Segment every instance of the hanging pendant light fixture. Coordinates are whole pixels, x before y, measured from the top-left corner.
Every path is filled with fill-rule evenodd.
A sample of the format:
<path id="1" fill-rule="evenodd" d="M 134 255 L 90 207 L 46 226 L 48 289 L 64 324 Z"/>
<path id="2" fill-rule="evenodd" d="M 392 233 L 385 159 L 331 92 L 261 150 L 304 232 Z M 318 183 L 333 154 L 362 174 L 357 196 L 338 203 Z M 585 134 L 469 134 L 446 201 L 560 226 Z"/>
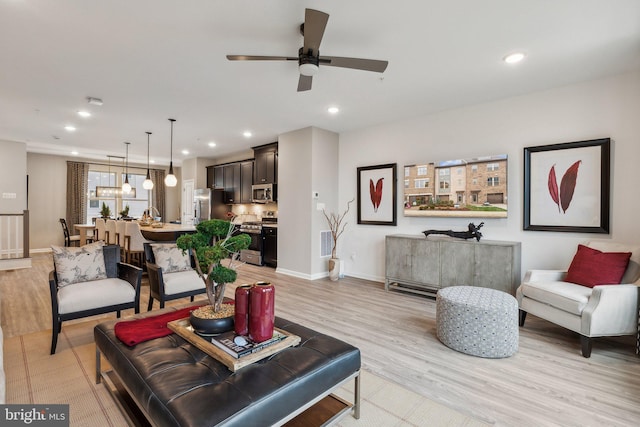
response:
<path id="1" fill-rule="evenodd" d="M 132 188 L 128 180 L 128 151 L 130 142 L 123 142 L 126 146 L 126 162 L 125 179 L 124 184 L 123 182 L 122 189 L 123 193 L 128 194 L 130 193 Z"/>
<path id="2" fill-rule="evenodd" d="M 173 132 L 173 124 L 177 120 L 169 118 L 171 119 L 167 119 L 171 122 L 171 150 L 170 154 L 171 158 L 170 163 L 169 173 L 165 178 L 165 185 L 169 187 L 174 187 L 177 183 L 177 179 L 173 172 L 172 155 Z"/>
<path id="3" fill-rule="evenodd" d="M 147 173 L 146 178 L 143 183 L 142 185 L 145 190 L 149 190 L 153 189 L 154 184 L 151 179 L 150 177 L 149 158 L 149 141 L 150 135 L 153 133 L 149 132 L 146 132 L 147 136 L 148 147 L 147 154 Z"/>

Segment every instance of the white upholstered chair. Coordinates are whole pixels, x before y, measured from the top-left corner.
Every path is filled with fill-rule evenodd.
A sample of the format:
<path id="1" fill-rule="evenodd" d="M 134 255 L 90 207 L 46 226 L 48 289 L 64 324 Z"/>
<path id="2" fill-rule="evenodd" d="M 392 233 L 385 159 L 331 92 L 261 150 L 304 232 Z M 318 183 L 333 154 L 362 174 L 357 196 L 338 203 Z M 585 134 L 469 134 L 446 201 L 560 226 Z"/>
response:
<path id="1" fill-rule="evenodd" d="M 142 267 L 144 264 L 144 243 L 148 243 L 149 241 L 145 239 L 141 232 L 139 224 L 135 221 L 131 221 L 126 223 L 125 240 L 125 250 L 127 262 Z"/>
<path id="2" fill-rule="evenodd" d="M 116 225 L 116 221 L 111 219 L 107 219 L 105 225 L 105 243 L 112 245 L 117 244 Z"/>
<path id="3" fill-rule="evenodd" d="M 54 270 L 49 273 L 52 314 L 52 331 L 51 354 L 55 354 L 58 335 L 62 327 L 62 322 L 116 311 L 118 318 L 122 310 L 133 308 L 135 313 L 139 313 L 139 304 L 142 269 L 120 262 L 120 250 L 116 245 L 106 246 L 102 241 L 78 248 L 69 248 L 52 246 L 54 262 Z"/>
<path id="4" fill-rule="evenodd" d="M 187 297 L 193 302 L 194 296 L 206 292 L 204 283 L 194 268 L 194 263 L 190 250 L 183 254 L 181 249 L 177 248 L 175 243 L 144 243 L 145 257 L 149 281 L 150 293 L 148 305 L 148 311 L 152 310 L 154 299 L 159 300 L 160 308 L 164 308 L 166 301 Z"/>
<path id="5" fill-rule="evenodd" d="M 527 312 L 580 334 L 583 357 L 590 357 L 593 337 L 635 335 L 638 331 L 638 304 L 640 293 L 640 246 L 621 244 L 605 241 L 591 241 L 585 246 L 604 252 L 632 252 L 631 257 L 620 284 L 613 285 L 609 284 L 590 287 L 564 281 L 568 271 L 550 270 L 531 270 L 527 272 L 521 285 L 516 292 L 520 313 L 520 326 L 524 326 Z"/>
<path id="6" fill-rule="evenodd" d="M 124 248 L 125 244 L 126 227 L 127 221 L 118 220 L 117 222 L 116 220 L 116 229 L 115 233 L 116 237 L 116 244 L 117 244 L 122 248 Z"/>
<path id="7" fill-rule="evenodd" d="M 96 218 L 95 221 L 95 234 L 94 238 L 97 242 L 98 240 L 105 241 L 105 236 L 106 229 L 105 220 L 102 218 Z"/>

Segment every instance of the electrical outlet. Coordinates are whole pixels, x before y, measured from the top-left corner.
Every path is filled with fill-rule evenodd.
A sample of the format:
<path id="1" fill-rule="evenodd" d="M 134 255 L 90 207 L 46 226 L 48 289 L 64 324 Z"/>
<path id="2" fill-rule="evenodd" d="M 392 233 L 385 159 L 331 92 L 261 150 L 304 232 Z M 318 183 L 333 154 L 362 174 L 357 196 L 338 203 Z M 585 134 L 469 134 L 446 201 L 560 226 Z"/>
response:
<path id="1" fill-rule="evenodd" d="M 317 203 L 316 206 L 317 210 L 320 211 L 324 210 L 325 208 L 325 204 L 323 203 Z"/>

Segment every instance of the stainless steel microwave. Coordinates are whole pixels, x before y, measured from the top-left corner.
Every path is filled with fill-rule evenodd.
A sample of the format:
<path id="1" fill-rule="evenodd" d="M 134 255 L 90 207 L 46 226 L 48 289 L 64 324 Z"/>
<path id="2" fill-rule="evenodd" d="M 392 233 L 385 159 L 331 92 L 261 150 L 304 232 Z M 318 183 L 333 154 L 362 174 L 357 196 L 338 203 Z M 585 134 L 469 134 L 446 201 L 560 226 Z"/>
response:
<path id="1" fill-rule="evenodd" d="M 270 203 L 276 201 L 276 184 L 259 184 L 257 185 L 252 185 L 252 199 L 254 203 Z"/>

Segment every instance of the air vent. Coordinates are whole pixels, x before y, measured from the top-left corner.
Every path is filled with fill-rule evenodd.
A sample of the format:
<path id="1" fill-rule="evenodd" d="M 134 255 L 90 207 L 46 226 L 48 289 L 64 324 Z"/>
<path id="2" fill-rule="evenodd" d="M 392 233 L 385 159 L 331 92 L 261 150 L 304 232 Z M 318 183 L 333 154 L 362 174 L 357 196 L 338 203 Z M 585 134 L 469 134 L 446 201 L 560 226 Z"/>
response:
<path id="1" fill-rule="evenodd" d="M 321 247 L 320 254 L 321 257 L 331 256 L 331 254 L 333 247 L 333 241 L 331 231 L 321 231 L 320 234 Z"/>

